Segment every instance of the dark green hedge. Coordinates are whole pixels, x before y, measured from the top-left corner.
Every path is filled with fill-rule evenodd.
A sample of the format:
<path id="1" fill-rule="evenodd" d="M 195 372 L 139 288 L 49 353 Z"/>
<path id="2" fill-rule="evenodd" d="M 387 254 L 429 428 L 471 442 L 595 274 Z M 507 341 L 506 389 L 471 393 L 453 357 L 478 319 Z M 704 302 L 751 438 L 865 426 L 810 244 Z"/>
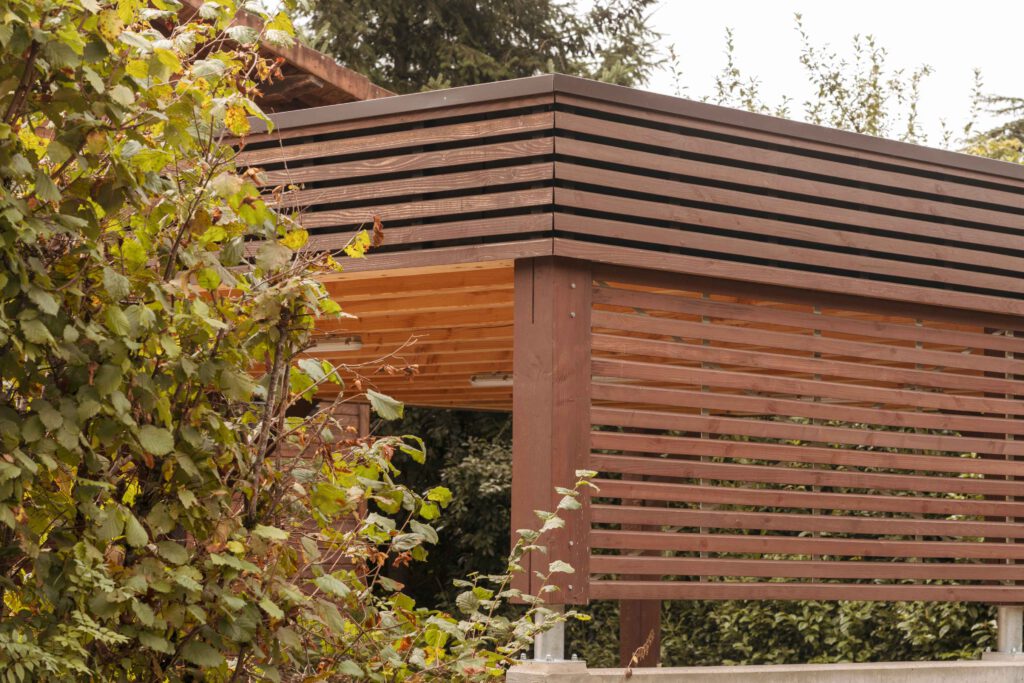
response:
<path id="1" fill-rule="evenodd" d="M 667 666 L 932 660 L 974 658 L 995 642 L 994 609 L 986 605 L 959 603 L 908 603 L 785 601 L 681 601 L 662 604 L 662 663 Z M 570 652 L 578 655 L 594 667 L 618 666 L 618 605 L 610 601 L 590 605 L 591 621 L 570 623 L 568 634 Z"/>

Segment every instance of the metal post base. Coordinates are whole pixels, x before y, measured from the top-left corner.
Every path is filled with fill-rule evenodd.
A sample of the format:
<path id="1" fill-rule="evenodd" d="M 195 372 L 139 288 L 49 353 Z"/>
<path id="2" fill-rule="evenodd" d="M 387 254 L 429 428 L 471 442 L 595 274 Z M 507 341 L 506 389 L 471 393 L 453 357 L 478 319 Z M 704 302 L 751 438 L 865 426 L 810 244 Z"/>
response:
<path id="1" fill-rule="evenodd" d="M 534 662 L 565 662 L 565 622 L 559 622 L 548 630 L 535 636 L 534 657 Z M 552 611 L 562 613 L 563 607 L 553 605 L 548 607 Z M 534 619 L 538 625 L 542 624 L 544 617 L 538 613 Z"/>
<path id="2" fill-rule="evenodd" d="M 1024 607 L 1014 606 L 998 606 L 997 619 L 997 651 L 1001 653 L 1018 654 L 1024 652 L 1024 613 Z"/>
<path id="3" fill-rule="evenodd" d="M 1024 607 L 1016 606 L 1004 606 L 1000 605 L 997 612 L 997 652 L 984 653 L 983 660 L 1024 660 Z"/>

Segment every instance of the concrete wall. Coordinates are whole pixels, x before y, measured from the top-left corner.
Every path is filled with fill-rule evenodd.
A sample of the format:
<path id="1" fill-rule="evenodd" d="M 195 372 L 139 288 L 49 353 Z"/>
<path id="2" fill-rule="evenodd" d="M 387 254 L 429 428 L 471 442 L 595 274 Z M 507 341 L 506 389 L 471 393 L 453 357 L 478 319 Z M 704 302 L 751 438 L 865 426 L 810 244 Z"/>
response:
<path id="1" fill-rule="evenodd" d="M 623 669 L 589 669 L 582 663 L 525 663 L 515 667 L 507 674 L 507 683 L 731 683 L 1024 683 L 1024 658 L 1006 661 L 907 662 L 899 663 L 792 665 L 691 667 L 635 669 L 627 679 Z"/>

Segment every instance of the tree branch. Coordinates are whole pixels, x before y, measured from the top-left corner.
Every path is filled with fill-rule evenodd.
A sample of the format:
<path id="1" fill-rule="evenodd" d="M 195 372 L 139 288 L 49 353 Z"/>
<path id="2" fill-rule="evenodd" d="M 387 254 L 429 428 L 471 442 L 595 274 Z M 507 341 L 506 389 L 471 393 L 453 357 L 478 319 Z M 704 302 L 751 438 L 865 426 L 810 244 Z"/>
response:
<path id="1" fill-rule="evenodd" d="M 3 117 L 4 123 L 10 124 L 20 115 L 20 109 L 24 102 L 34 79 L 34 65 L 39 53 L 41 47 L 40 43 L 33 41 L 28 50 L 25 60 L 26 61 L 25 68 L 21 80 Z"/>

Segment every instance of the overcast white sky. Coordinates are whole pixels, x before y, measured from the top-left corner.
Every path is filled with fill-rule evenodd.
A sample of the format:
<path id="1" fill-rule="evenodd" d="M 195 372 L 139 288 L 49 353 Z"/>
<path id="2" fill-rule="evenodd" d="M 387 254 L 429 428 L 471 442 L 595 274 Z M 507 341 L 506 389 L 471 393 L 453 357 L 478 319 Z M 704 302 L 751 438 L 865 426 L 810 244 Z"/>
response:
<path id="1" fill-rule="evenodd" d="M 973 67 L 981 67 L 987 93 L 1024 95 L 1024 37 L 1024 2 L 1008 0 L 759 0 L 663 0 L 654 15 L 652 23 L 680 53 L 687 96 L 696 99 L 713 92 L 713 79 L 724 63 L 724 28 L 734 28 L 738 67 L 748 76 L 758 75 L 766 101 L 774 105 L 785 93 L 802 103 L 808 89 L 805 75 L 798 59 L 800 44 L 792 15 L 802 12 L 805 25 L 815 44 L 828 43 L 841 54 L 848 54 L 853 34 L 874 34 L 879 44 L 889 49 L 889 65 L 894 68 L 930 65 L 935 71 L 924 83 L 921 108 L 923 124 L 934 144 L 939 142 L 940 117 L 957 129 L 967 120 Z M 673 78 L 666 72 L 656 74 L 647 88 L 673 95 Z"/>

